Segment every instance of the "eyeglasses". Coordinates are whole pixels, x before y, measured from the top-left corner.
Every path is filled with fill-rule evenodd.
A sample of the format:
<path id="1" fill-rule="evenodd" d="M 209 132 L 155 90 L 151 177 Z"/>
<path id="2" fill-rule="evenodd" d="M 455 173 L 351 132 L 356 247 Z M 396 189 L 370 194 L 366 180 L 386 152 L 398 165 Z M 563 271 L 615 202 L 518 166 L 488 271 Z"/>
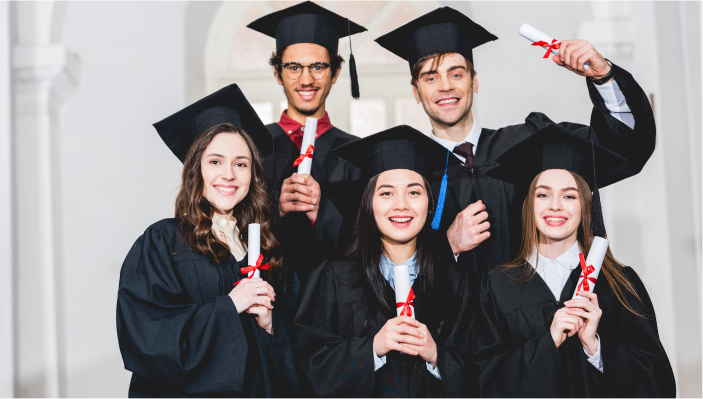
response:
<path id="1" fill-rule="evenodd" d="M 303 74 L 304 68 L 308 68 L 311 75 L 315 80 L 319 80 L 325 77 L 327 71 L 331 65 L 327 63 L 321 62 L 316 62 L 306 66 L 300 64 L 295 62 L 289 62 L 284 64 L 280 64 L 285 74 L 288 78 L 292 80 L 296 80 L 300 78 Z"/>

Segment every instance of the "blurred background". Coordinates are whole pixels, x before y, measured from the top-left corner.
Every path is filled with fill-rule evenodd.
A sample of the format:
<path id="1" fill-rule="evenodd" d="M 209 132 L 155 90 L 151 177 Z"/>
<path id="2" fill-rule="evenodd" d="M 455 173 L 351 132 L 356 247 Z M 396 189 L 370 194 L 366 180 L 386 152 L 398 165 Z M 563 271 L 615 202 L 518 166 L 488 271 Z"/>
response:
<path id="1" fill-rule="evenodd" d="M 244 28 L 251 20 L 294 4 L 282 1 L 238 2 L 182 1 L 178 2 L 0 1 L 0 397 L 113 397 L 126 396 L 130 375 L 123 367 L 116 336 L 115 309 L 120 267 L 133 242 L 155 221 L 172 216 L 182 165 L 161 141 L 151 124 L 227 84 L 238 83 L 266 124 L 278 120 L 286 100 L 267 63 L 275 40 Z M 656 150 L 640 175 L 601 191 L 607 228 L 616 258 L 633 267 L 646 283 L 656 309 L 660 335 L 674 368 L 680 397 L 701 397 L 701 2 L 619 2 L 585 1 L 551 2 L 405 1 L 348 2 L 319 1 L 322 5 L 368 28 L 368 32 L 351 37 L 359 71 L 361 100 L 351 100 L 347 65 L 326 103 L 333 125 L 360 137 L 405 122 L 429 134 L 429 121 L 412 97 L 407 63 L 378 46 L 373 39 L 437 7 L 447 5 L 462 11 L 501 39 L 474 50 L 481 93 L 475 95 L 474 115 L 482 127 L 495 128 L 520 123 L 532 110 L 546 113 L 553 121 L 589 122 L 591 107 L 585 80 L 541 58 L 544 51 L 534 48 L 516 32 L 525 21 L 558 39 L 589 39 L 603 55 L 632 73 L 650 98 L 654 108 L 658 133 Z M 347 38 L 340 43 L 340 54 L 348 60 L 349 46 Z"/>

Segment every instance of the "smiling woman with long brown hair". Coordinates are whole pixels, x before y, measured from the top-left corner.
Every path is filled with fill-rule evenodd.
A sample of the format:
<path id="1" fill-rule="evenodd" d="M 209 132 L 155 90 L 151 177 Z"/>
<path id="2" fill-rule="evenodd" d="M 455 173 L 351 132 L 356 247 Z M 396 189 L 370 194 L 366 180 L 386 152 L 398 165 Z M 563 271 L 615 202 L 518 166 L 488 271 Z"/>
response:
<path id="1" fill-rule="evenodd" d="M 294 273 L 283 261 L 280 244 L 271 232 L 271 202 L 266 189 L 266 177 L 262 164 L 262 156 L 272 152 L 272 138 L 236 85 L 224 88 L 154 125 L 162 138 L 183 163 L 182 184 L 176 200 L 175 217 L 152 224 L 135 243 L 122 266 L 117 307 L 117 332 L 125 368 L 133 372 L 129 397 L 160 396 L 193 396 L 264 397 L 297 395 L 298 385 L 291 344 L 286 330 L 296 304 L 298 283 Z M 248 228 L 252 222 L 260 225 L 260 261 L 255 265 L 247 265 Z M 247 266 L 258 267 L 262 277 L 247 274 Z"/>
<path id="2" fill-rule="evenodd" d="M 479 285 L 479 304 L 472 328 L 475 338 L 474 361 L 480 369 L 479 384 L 482 397 L 673 397 L 677 393 L 672 369 L 659 337 L 653 307 L 644 285 L 635 271 L 617 261 L 608 248 L 597 280 L 588 280 L 596 287 L 578 291 L 579 298 L 573 298 L 583 272 L 579 253 L 587 257 L 595 236 L 606 237 L 597 187 L 623 179 L 617 169 L 625 163 L 624 159 L 590 142 L 568 134 L 557 125 L 552 125 L 520 143 L 498 159 L 503 164 L 495 172 L 520 187 L 529 184 L 522 211 L 522 246 L 516 259 L 487 273 Z"/>

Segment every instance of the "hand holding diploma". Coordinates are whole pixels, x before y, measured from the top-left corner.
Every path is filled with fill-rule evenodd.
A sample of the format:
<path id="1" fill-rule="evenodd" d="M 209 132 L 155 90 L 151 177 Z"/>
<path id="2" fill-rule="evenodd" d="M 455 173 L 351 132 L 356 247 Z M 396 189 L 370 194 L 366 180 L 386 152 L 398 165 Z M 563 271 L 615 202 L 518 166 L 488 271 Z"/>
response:
<path id="1" fill-rule="evenodd" d="M 315 118 L 307 117 L 305 126 L 303 132 L 303 140 L 302 140 L 300 156 L 296 160 L 292 166 L 298 166 L 297 174 L 310 174 L 312 165 L 312 161 L 316 136 L 317 124 L 317 119 Z"/>
<path id="2" fill-rule="evenodd" d="M 602 55 L 596 51 L 592 44 L 585 40 L 564 40 L 559 42 L 525 22 L 519 30 L 519 34 L 532 42 L 536 46 L 540 46 L 547 50 L 546 58 L 550 51 L 555 55 L 551 59 L 558 65 L 570 70 L 579 75 L 598 79 L 607 75 L 611 68 Z"/>
<path id="3" fill-rule="evenodd" d="M 293 166 L 298 168 L 297 172 L 283 182 L 281 193 L 279 200 L 279 213 L 280 217 L 284 217 L 288 212 L 305 212 L 309 220 L 314 223 L 317 217 L 317 212 L 319 208 L 319 201 L 321 193 L 319 185 L 311 175 L 312 160 L 314 153 L 314 148 L 317 126 L 317 119 L 308 117 L 305 125 L 300 155 L 295 161 Z"/>

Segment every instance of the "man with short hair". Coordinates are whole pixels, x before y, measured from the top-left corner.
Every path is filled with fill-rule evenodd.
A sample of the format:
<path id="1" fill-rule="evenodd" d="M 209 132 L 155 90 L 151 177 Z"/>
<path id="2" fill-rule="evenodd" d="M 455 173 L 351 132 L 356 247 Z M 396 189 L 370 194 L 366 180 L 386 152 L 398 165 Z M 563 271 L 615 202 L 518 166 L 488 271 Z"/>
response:
<path id="1" fill-rule="evenodd" d="M 480 127 L 472 114 L 473 93 L 478 93 L 479 83 L 471 49 L 498 38 L 463 14 L 448 7 L 443 7 L 427 14 L 377 39 L 378 44 L 408 61 L 411 70 L 413 94 L 428 115 L 433 129 L 431 137 L 450 151 L 464 164 L 448 168 L 446 172 L 448 182 L 440 230 L 446 233 L 448 241 L 447 252 L 451 251 L 459 263 L 469 266 L 476 273 L 484 272 L 513 260 L 520 243 L 522 193 L 525 189 L 497 179 L 496 159 L 509 148 L 553 122 L 543 113 L 530 113 L 524 123 L 495 130 Z M 552 58 L 556 64 L 586 78 L 589 94 L 594 106 L 589 126 L 565 122 L 559 124 L 570 133 L 590 140 L 624 157 L 628 162 L 618 173 L 633 175 L 640 171 L 654 150 L 656 132 L 652 110 L 646 95 L 628 72 L 609 62 L 586 40 L 565 40 L 560 43 L 559 55 Z M 433 186 L 436 194 L 441 190 L 437 181 Z M 584 69 L 585 62 L 590 62 L 590 68 Z"/>
<path id="2" fill-rule="evenodd" d="M 331 152 L 334 148 L 359 139 L 333 126 L 326 111 L 325 102 L 340 73 L 344 60 L 338 53 L 339 38 L 362 32 L 366 29 L 322 7 L 307 1 L 265 16 L 251 23 L 248 27 L 275 38 L 276 49 L 269 61 L 277 81 L 283 88 L 288 104 L 279 121 L 267 126 L 275 141 L 275 155 L 264 158 L 265 167 L 271 181 L 273 194 L 278 201 L 282 244 L 287 258 L 291 261 L 302 280 L 322 259 L 329 259 L 346 249 L 358 208 L 354 183 L 360 179 L 360 170 Z M 318 118 L 311 173 L 298 175 L 293 165 L 300 152 L 307 117 Z M 358 84 L 352 72 L 352 87 L 357 89 L 354 97 L 358 97 Z"/>

